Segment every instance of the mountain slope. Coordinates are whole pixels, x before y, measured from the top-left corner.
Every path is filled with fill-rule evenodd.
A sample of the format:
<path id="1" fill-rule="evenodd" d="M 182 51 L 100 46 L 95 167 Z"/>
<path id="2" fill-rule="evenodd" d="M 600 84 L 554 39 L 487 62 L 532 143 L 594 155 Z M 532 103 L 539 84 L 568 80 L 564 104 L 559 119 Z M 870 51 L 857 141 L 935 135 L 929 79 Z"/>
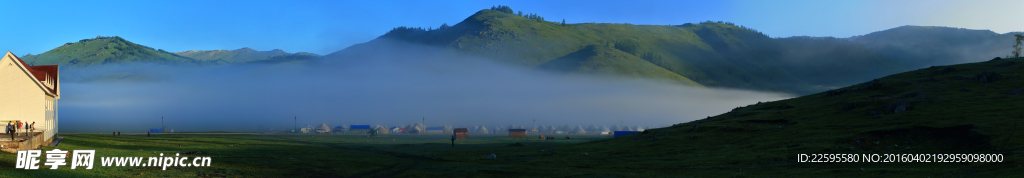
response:
<path id="1" fill-rule="evenodd" d="M 270 51 L 259 51 L 249 48 L 240 48 L 242 49 L 230 50 L 219 50 L 197 51 L 193 50 L 181 52 L 175 52 L 175 54 L 203 61 L 222 61 L 226 63 L 237 63 L 267 59 L 271 57 L 292 54 L 279 49 L 275 49 Z"/>
<path id="2" fill-rule="evenodd" d="M 1021 32 L 998 34 L 989 30 L 975 30 L 959 28 L 919 26 L 904 26 L 855 37 L 850 39 L 879 54 L 893 59 L 910 68 L 915 69 L 936 65 L 946 65 L 973 62 L 977 62 L 997 56 L 1001 57 L 1010 54 L 1014 40 L 1013 34 L 1017 34 Z"/>
<path id="3" fill-rule="evenodd" d="M 197 60 L 165 51 L 161 49 L 156 49 L 130 42 L 118 36 L 112 37 L 100 37 L 89 39 L 85 39 L 78 42 L 66 44 L 41 54 L 35 55 L 27 55 L 20 57 L 31 65 L 60 65 L 62 68 L 71 67 L 96 66 L 97 65 L 119 63 L 143 63 L 164 64 L 187 65 L 204 64 L 209 63 Z"/>
<path id="4" fill-rule="evenodd" d="M 625 169 L 650 171 L 662 175 L 743 175 L 739 171 L 751 175 L 818 175 L 825 173 L 850 177 L 924 175 L 932 177 L 1006 177 L 1020 173 L 1020 164 L 1024 163 L 1024 133 L 1019 133 L 1024 115 L 1024 79 L 1024 57 L 975 63 L 926 68 L 902 73 L 839 89 L 784 100 L 753 104 L 716 116 L 640 133 L 566 147 L 558 149 L 569 152 L 590 152 L 587 158 L 623 164 L 591 164 L 585 161 L 566 163 L 566 167 L 586 166 L 590 169 Z M 798 162 L 798 154 L 1002 154 L 1004 160 L 997 163 L 937 163 L 933 157 L 930 163 L 896 163 L 890 162 L 830 163 Z M 550 159 L 574 159 L 564 156 Z"/>
<path id="5" fill-rule="evenodd" d="M 591 46 L 608 46 L 629 55 L 613 55 L 618 60 L 627 61 L 631 58 L 641 59 L 680 76 L 674 78 L 684 83 L 688 80 L 707 86 L 751 89 L 797 93 L 807 93 L 820 92 L 830 86 L 838 86 L 850 84 L 845 82 L 877 77 L 907 70 L 889 59 L 864 50 L 849 50 L 857 53 L 850 57 L 836 54 L 787 56 L 791 53 L 808 52 L 820 52 L 816 49 L 793 48 L 783 43 L 790 41 L 774 39 L 750 29 L 721 22 L 708 22 L 675 26 L 585 23 L 581 24 L 560 24 L 493 10 L 482 10 L 453 26 L 442 25 L 440 29 L 429 29 L 402 27 L 396 28 L 375 40 L 391 39 L 443 48 L 465 54 L 480 56 L 507 63 L 530 67 L 539 67 L 552 60 L 566 57 Z M 870 68 L 859 74 L 818 74 L 806 71 L 793 71 L 794 69 L 813 68 L 818 71 L 832 71 L 851 67 Z M 805 79 L 808 75 L 838 77 L 822 84 L 821 79 Z M 636 73 L 637 76 L 652 78 L 665 78 L 663 73 Z M 820 43 L 824 46 L 843 46 L 831 43 L 844 43 L 840 40 L 828 41 L 813 41 L 808 43 Z M 350 53 L 343 50 L 324 58 L 346 58 L 339 54 Z M 847 64 L 883 64 L 887 65 L 851 66 Z M 632 66 L 615 66 L 621 71 Z M 650 69 L 630 69 L 641 71 Z"/>
<path id="6" fill-rule="evenodd" d="M 562 57 L 551 60 L 539 66 L 538 68 L 550 70 L 586 74 L 600 74 L 635 77 L 646 77 L 660 79 L 665 79 L 679 82 L 684 85 L 701 86 L 701 85 L 691 80 L 627 53 L 607 46 L 589 46 L 581 50 Z"/>

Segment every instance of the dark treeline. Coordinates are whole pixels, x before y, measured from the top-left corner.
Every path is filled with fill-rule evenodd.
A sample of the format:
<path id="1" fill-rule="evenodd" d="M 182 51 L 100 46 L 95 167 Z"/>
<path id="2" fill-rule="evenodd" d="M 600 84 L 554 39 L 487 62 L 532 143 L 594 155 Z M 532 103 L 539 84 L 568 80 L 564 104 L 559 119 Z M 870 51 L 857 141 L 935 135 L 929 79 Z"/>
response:
<path id="1" fill-rule="evenodd" d="M 515 12 L 508 6 L 499 5 L 497 6 L 492 6 L 490 10 L 493 10 L 510 14 L 516 15 L 518 16 L 536 20 L 539 21 L 544 21 L 544 17 L 538 15 L 533 13 L 527 14 L 523 14 L 523 12 L 521 11 Z M 563 19 L 563 23 L 564 25 L 564 21 Z"/>

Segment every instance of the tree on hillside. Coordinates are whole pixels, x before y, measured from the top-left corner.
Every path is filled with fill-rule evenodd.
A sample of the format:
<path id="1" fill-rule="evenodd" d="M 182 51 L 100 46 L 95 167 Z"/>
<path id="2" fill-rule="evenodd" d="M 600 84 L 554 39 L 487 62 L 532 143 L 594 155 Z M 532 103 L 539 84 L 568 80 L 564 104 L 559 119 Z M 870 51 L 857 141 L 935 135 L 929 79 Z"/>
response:
<path id="1" fill-rule="evenodd" d="M 493 6 L 492 7 L 490 10 L 493 10 L 510 14 L 514 14 L 514 11 L 508 6 L 498 5 L 497 7 Z"/>
<path id="2" fill-rule="evenodd" d="M 561 24 L 564 28 L 565 24 L 565 19 L 563 19 Z"/>
<path id="3" fill-rule="evenodd" d="M 1016 34 L 1014 35 L 1016 38 L 1016 44 L 1014 45 L 1013 46 L 1014 49 L 1012 53 L 1014 56 L 1015 57 L 1020 57 L 1022 40 L 1023 42 L 1024 40 L 1024 35 L 1020 34 Z"/>
<path id="4" fill-rule="evenodd" d="M 522 17 L 523 15 L 522 11 L 518 11 L 517 16 L 518 16 Z"/>

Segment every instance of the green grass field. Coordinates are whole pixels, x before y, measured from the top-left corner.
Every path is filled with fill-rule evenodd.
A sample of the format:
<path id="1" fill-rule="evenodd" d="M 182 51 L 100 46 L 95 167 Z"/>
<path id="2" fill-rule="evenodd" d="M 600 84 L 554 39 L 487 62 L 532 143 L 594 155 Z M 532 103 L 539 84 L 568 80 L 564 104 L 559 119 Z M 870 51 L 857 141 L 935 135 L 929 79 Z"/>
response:
<path id="1" fill-rule="evenodd" d="M 119 137 L 103 134 L 61 134 L 65 138 L 58 147 L 63 150 L 97 150 L 96 164 L 93 170 L 76 169 L 72 171 L 69 166 L 63 166 L 56 170 L 41 166 L 39 170 L 14 169 L 15 154 L 7 153 L 0 154 L 0 177 L 66 177 L 70 176 L 99 177 L 167 177 L 283 177 L 287 176 L 310 177 L 386 177 L 395 176 L 432 177 L 452 175 L 459 176 L 491 176 L 584 175 L 588 173 L 605 173 L 611 175 L 630 175 L 624 172 L 592 170 L 586 172 L 584 168 L 568 168 L 575 171 L 564 171 L 560 163 L 587 162 L 601 162 L 595 157 L 582 156 L 588 150 L 572 149 L 563 150 L 565 145 L 607 138 L 612 136 L 582 135 L 572 135 L 572 140 L 564 140 L 564 136 L 559 136 L 560 140 L 542 141 L 534 137 L 522 138 L 509 138 L 505 135 L 471 135 L 471 139 L 456 141 L 456 147 L 451 147 L 449 135 L 390 135 L 386 137 L 367 137 L 351 135 L 246 135 L 220 134 L 167 134 L 150 137 L 143 135 L 123 135 Z M 202 151 L 197 155 L 182 155 L 192 157 L 196 156 L 211 157 L 212 163 L 210 167 L 168 167 L 166 171 L 159 167 L 101 167 L 99 157 L 158 157 L 160 152 L 171 157 L 175 152 Z M 499 158 L 495 160 L 484 159 L 493 152 Z M 515 143 L 520 143 L 526 146 L 507 146 Z M 551 148 L 555 148 L 554 152 L 540 152 Z M 538 169 L 538 165 L 548 166 Z"/>

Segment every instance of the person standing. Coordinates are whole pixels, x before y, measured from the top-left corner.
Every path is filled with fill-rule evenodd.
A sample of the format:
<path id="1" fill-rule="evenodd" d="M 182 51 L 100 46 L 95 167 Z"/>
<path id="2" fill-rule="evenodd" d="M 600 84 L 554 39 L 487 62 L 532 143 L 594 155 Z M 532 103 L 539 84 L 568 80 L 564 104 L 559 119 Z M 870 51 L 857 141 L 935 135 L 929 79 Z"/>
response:
<path id="1" fill-rule="evenodd" d="M 121 132 L 119 130 L 117 133 L 118 138 L 120 136 Z"/>
<path id="2" fill-rule="evenodd" d="M 35 123 L 34 120 L 30 126 L 30 131 L 34 132 L 34 127 Z"/>
<path id="3" fill-rule="evenodd" d="M 5 134 L 10 134 L 11 130 L 10 132 L 11 121 L 9 121 L 5 127 Z"/>
<path id="4" fill-rule="evenodd" d="M 151 132 L 149 131 L 147 131 L 147 137 L 150 137 Z"/>
<path id="5" fill-rule="evenodd" d="M 20 128 L 21 130 L 22 124 L 22 122 L 18 121 L 16 123 L 15 133 L 16 135 L 19 133 L 17 133 Z"/>
<path id="6" fill-rule="evenodd" d="M 452 147 L 454 147 L 454 142 L 456 139 L 456 135 L 453 134 L 451 138 L 452 143 Z"/>
<path id="7" fill-rule="evenodd" d="M 7 127 L 6 126 L 7 130 L 11 131 L 9 133 L 11 136 L 12 141 L 14 141 L 14 133 L 13 129 L 14 125 L 9 123 Z"/>

